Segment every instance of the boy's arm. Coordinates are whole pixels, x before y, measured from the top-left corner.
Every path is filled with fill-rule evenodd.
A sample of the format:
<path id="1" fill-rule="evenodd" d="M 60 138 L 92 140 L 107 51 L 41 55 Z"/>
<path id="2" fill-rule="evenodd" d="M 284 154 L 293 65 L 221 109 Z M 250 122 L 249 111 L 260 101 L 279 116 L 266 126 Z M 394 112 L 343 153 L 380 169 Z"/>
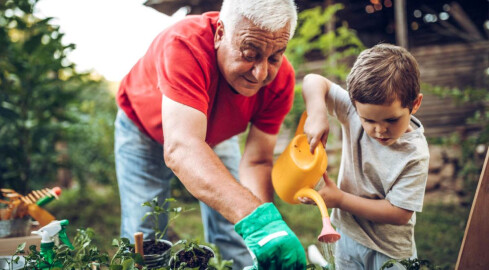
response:
<path id="1" fill-rule="evenodd" d="M 357 196 L 343 191 L 338 188 L 334 182 L 329 179 L 326 172 L 323 177 L 325 182 L 325 186 L 322 189 L 318 191 L 329 208 L 338 208 L 342 210 L 377 223 L 391 224 L 396 225 L 403 225 L 408 223 L 413 213 L 413 211 L 403 209 L 393 205 L 388 200 L 382 199 L 369 199 Z"/>
<path id="2" fill-rule="evenodd" d="M 313 152 L 317 144 L 321 142 L 325 147 L 329 131 L 328 111 L 327 111 L 326 102 L 331 84 L 329 80 L 317 74 L 309 74 L 304 77 L 302 92 L 306 107 L 308 117 L 307 118 L 304 127 L 304 132 L 307 136 L 308 142 L 310 145 L 310 151 Z"/>

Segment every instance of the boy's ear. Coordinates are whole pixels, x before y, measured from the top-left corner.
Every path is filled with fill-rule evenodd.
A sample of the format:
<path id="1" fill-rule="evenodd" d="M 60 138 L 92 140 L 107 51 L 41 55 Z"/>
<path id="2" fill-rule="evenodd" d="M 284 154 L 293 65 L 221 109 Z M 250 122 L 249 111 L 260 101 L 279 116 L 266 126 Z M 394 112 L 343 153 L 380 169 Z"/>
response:
<path id="1" fill-rule="evenodd" d="M 420 93 L 413 103 L 413 108 L 411 112 L 411 114 L 415 114 L 421 105 L 423 97 L 423 95 L 424 94 Z"/>

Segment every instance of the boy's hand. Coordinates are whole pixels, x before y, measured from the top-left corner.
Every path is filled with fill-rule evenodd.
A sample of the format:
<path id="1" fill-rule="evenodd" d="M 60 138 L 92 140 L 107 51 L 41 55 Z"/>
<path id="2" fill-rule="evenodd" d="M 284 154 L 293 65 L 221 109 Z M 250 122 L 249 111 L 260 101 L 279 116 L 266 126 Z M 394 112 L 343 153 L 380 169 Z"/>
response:
<path id="1" fill-rule="evenodd" d="M 329 178 L 326 171 L 323 175 L 324 182 L 324 186 L 317 192 L 320 194 L 328 208 L 339 208 L 343 199 L 343 191 L 341 191 L 333 181 L 329 179 Z M 304 197 L 297 198 L 301 203 L 308 204 L 314 204 L 316 203 L 312 200 Z"/>
<path id="2" fill-rule="evenodd" d="M 322 143 L 323 147 L 326 145 L 329 132 L 329 123 L 327 115 L 327 111 L 324 112 L 316 113 L 307 116 L 304 127 L 304 132 L 307 136 L 308 141 L 310 148 L 312 154 L 318 143 Z"/>

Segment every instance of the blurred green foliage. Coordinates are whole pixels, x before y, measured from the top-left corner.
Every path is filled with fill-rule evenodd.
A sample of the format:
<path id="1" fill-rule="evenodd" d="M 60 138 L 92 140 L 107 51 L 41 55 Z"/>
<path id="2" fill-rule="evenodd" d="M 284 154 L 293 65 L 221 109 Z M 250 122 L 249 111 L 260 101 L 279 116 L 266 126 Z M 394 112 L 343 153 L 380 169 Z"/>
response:
<path id="1" fill-rule="evenodd" d="M 80 192 L 85 192 L 87 184 L 92 182 L 109 185 L 115 190 L 117 189 L 117 183 L 115 171 L 114 144 L 114 122 L 117 111 L 117 107 L 113 95 L 108 91 L 109 85 L 107 81 L 102 81 L 96 84 L 87 85 L 77 95 L 78 102 L 76 108 L 76 121 L 67 127 L 67 149 L 69 157 L 68 164 L 74 178 L 80 186 Z"/>
<path id="2" fill-rule="evenodd" d="M 365 47 L 357 36 L 355 31 L 349 28 L 346 22 L 342 22 L 341 26 L 335 26 L 334 30 L 328 31 L 325 29 L 326 25 L 331 24 L 335 25 L 335 14 L 345 7 L 341 4 L 335 4 L 327 7 L 328 8 L 317 7 L 300 12 L 298 16 L 298 26 L 295 34 L 288 44 L 286 54 L 296 70 L 305 69 L 304 65 L 307 60 L 319 60 L 317 59 L 308 59 L 310 55 L 316 53 L 321 59 L 325 59 L 325 64 L 323 67 L 322 75 L 328 76 L 329 78 L 344 81 L 351 68 L 348 59 L 352 57 L 356 57 Z"/>
<path id="3" fill-rule="evenodd" d="M 0 161 L 0 177 L 1 187 L 10 187 L 23 194 L 31 190 L 41 188 L 56 180 L 58 170 L 63 168 L 71 171 L 82 185 L 90 179 L 114 183 L 112 148 L 113 142 L 112 122 L 115 117 L 116 106 L 105 85 L 87 73 L 80 73 L 75 70 L 75 65 L 67 59 L 67 54 L 76 48 L 74 44 L 64 45 L 59 27 L 51 24 L 51 18 L 37 19 L 32 13 L 38 0 L 0 0 Z"/>
<path id="4" fill-rule="evenodd" d="M 302 11 L 298 16 L 298 23 L 295 35 L 290 41 L 287 47 L 286 56 L 291 62 L 298 74 L 311 72 L 304 63 L 310 60 L 325 60 L 320 74 L 334 81 L 340 83 L 345 81 L 351 67 L 351 59 L 356 57 L 365 47 L 357 36 L 355 31 L 349 28 L 345 21 L 339 26 L 330 31 L 325 30 L 325 26 L 329 24 L 335 25 L 335 14 L 345 7 L 341 4 L 335 4 L 324 8 L 318 7 Z M 290 113 L 286 117 L 284 122 L 285 126 L 294 129 L 298 122 L 302 113 L 305 109 L 304 102 L 302 96 L 302 86 L 298 82 L 295 87 L 295 94 L 294 103 Z"/>

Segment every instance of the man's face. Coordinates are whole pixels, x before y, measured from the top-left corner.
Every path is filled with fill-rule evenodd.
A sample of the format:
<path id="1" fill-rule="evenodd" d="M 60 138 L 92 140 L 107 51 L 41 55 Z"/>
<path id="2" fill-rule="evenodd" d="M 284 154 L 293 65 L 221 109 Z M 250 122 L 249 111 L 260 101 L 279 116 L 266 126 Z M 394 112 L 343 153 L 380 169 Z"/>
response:
<path id="1" fill-rule="evenodd" d="M 418 109 L 421 103 L 422 96 L 421 94 L 414 103 L 413 111 L 411 111 L 407 108 L 401 106 L 401 102 L 397 99 L 389 105 L 383 104 L 384 105 L 366 104 L 355 101 L 355 106 L 363 127 L 365 131 L 368 135 L 376 140 L 381 144 L 387 146 L 394 144 L 403 134 L 412 130 L 410 124 L 411 114 L 414 114 Z"/>
<path id="2" fill-rule="evenodd" d="M 224 28 L 222 21 L 218 23 L 215 36 L 215 48 L 217 51 L 217 60 L 218 66 L 225 79 L 235 91 L 244 96 L 252 96 L 257 93 L 259 89 L 274 80 L 281 65 L 283 57 L 289 38 L 290 33 L 288 26 L 275 32 L 271 32 L 261 29 L 252 23 L 248 19 L 244 18 L 236 25 L 235 30 Z"/>

